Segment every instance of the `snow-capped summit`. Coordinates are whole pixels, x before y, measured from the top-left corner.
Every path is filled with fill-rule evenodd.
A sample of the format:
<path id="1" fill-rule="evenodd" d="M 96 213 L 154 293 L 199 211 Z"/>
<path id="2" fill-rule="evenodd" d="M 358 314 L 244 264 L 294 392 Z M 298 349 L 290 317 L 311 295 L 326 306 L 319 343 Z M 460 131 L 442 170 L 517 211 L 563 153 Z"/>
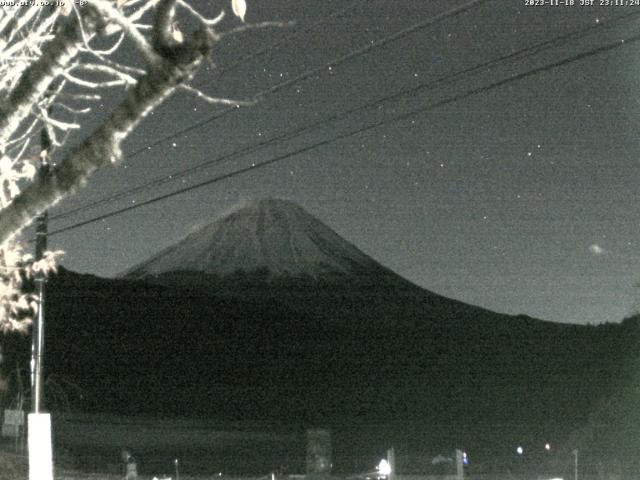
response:
<path id="1" fill-rule="evenodd" d="M 178 243 L 160 252 L 148 260 L 128 271 L 126 276 L 130 278 L 141 278 L 176 272 L 196 272 L 224 277 L 232 274 L 260 272 L 270 277 L 288 276 L 295 277 L 302 276 L 316 278 L 327 275 L 365 273 L 387 270 L 292 201 L 268 198 L 251 202 L 191 234 Z"/>

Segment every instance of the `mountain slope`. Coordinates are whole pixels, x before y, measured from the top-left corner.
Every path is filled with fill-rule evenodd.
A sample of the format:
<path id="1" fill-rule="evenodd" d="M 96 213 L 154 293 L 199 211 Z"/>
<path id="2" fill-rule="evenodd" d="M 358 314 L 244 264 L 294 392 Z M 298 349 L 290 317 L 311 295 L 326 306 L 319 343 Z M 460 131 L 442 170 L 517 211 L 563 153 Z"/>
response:
<path id="1" fill-rule="evenodd" d="M 130 271 L 126 278 L 104 279 L 62 270 L 47 283 L 47 373 L 83 389 L 83 398 L 75 400 L 87 410 L 129 414 L 202 416 L 228 421 L 259 421 L 332 427 L 336 436 L 351 435 L 341 446 L 346 458 L 396 443 L 418 450 L 427 445 L 442 451 L 463 445 L 490 458 L 519 442 L 558 442 L 583 425 L 593 409 L 611 396 L 620 367 L 638 354 L 639 329 L 616 325 L 597 327 L 555 324 L 521 316 L 503 315 L 437 295 L 416 286 L 383 267 L 296 206 L 276 199 L 254 203 L 203 229 Z M 21 354 L 25 363 L 30 344 L 23 342 Z"/>
<path id="2" fill-rule="evenodd" d="M 438 295 L 413 284 L 372 259 L 299 206 L 286 200 L 268 198 L 251 202 L 193 233 L 126 272 L 122 278 L 129 280 L 138 280 L 191 291 L 196 297 L 206 292 L 220 298 L 233 298 L 237 302 L 254 305 L 276 303 L 294 314 L 303 324 L 310 325 L 317 322 L 342 323 L 344 327 L 361 327 L 366 325 L 407 326 L 434 321 L 456 322 L 463 318 L 470 322 L 483 317 L 487 310 Z"/>
<path id="3" fill-rule="evenodd" d="M 201 416 L 226 421 L 255 421 L 331 427 L 337 439 L 349 437 L 340 447 L 345 457 L 364 454 L 393 442 L 417 452 L 426 445 L 440 450 L 464 444 L 478 461 L 519 442 L 543 445 L 547 440 L 557 444 L 582 425 L 589 413 L 609 395 L 618 370 L 626 361 L 637 338 L 619 325 L 596 327 L 554 324 L 524 317 L 511 317 L 480 309 L 453 308 L 445 299 L 436 298 L 430 308 L 390 294 L 372 308 L 365 299 L 347 296 L 309 311 L 307 304 L 274 296 L 247 297 L 219 294 L 208 289 L 181 288 L 143 281 L 101 279 L 62 270 L 48 285 L 47 370 L 52 377 L 82 387 L 83 399 L 69 399 L 89 411 L 168 416 Z"/>
<path id="4" fill-rule="evenodd" d="M 164 250 L 126 273 L 126 278 L 141 278 L 173 272 L 197 272 L 223 277 L 239 273 L 266 272 L 269 277 L 289 276 L 318 278 L 329 275 L 363 274 L 383 270 L 381 266 L 354 246 L 343 239 L 328 227 L 295 204 L 286 200 L 274 199 L 264 199 L 250 203 L 190 235 L 180 242 Z"/>

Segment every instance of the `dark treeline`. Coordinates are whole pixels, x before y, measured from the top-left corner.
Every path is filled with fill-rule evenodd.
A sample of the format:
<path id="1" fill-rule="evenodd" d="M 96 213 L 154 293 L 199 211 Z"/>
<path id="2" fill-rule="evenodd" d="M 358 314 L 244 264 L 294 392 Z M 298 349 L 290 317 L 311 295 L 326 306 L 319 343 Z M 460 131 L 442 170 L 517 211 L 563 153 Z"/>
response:
<path id="1" fill-rule="evenodd" d="M 80 387 L 67 390 L 70 407 L 81 411 L 212 418 L 232 422 L 260 421 L 264 425 L 324 426 L 334 431 L 336 458 L 352 458 L 396 444 L 408 453 L 428 447 L 434 451 L 463 447 L 487 458 L 512 455 L 512 447 L 520 442 L 539 444 L 550 441 L 561 450 L 590 449 L 600 457 L 622 456 L 640 441 L 637 404 L 640 373 L 640 318 L 634 316 L 619 324 L 581 326 L 552 323 L 521 316 L 502 315 L 441 297 L 404 282 L 385 278 L 315 281 L 303 279 L 265 283 L 248 277 L 229 282 L 204 276 L 187 280 L 179 276 L 160 278 L 154 282 L 109 280 L 63 271 L 48 283 L 46 367 L 49 378 Z M 5 338 L 5 371 L 15 368 L 18 359 L 27 368 L 28 341 Z M 67 403 L 48 399 L 51 410 L 68 408 Z"/>

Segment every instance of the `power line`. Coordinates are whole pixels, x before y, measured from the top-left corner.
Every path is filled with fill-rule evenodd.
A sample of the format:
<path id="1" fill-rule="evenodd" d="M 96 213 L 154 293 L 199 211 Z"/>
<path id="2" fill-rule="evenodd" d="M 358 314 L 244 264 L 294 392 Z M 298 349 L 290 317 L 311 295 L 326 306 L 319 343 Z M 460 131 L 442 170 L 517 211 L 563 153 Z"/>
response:
<path id="1" fill-rule="evenodd" d="M 236 170 L 154 198 L 65 227 L 49 232 L 50 236 L 74 229 L 139 208 L 155 203 L 168 198 L 225 180 L 255 170 L 262 168 L 292 157 L 358 134 L 377 128 L 383 125 L 408 119 L 413 116 L 431 111 L 469 97 L 483 93 L 516 81 L 578 61 L 613 50 L 622 46 L 640 41 L 640 35 L 635 35 L 625 39 L 619 40 L 561 60 L 517 74 L 512 75 L 506 78 L 439 101 L 404 113 L 387 119 L 378 121 L 355 130 L 332 137 L 309 145 L 288 153 L 274 157 L 266 161 Z"/>
<path id="2" fill-rule="evenodd" d="M 403 90 L 377 99 L 345 111 L 336 113 L 322 119 L 254 144 L 246 146 L 189 168 L 183 169 L 166 176 L 158 177 L 145 183 L 132 188 L 122 190 L 113 194 L 54 216 L 50 217 L 51 220 L 64 218 L 78 213 L 141 191 L 153 186 L 168 183 L 202 169 L 221 163 L 226 160 L 250 153 L 272 144 L 293 138 L 323 125 L 337 121 L 357 112 L 377 106 L 383 103 L 403 97 L 415 94 L 426 89 L 434 87 L 445 82 L 456 81 L 465 76 L 499 64 L 507 60 L 526 58 L 565 41 L 582 38 L 594 29 L 609 28 L 622 21 L 626 21 L 639 16 L 640 12 L 635 12 L 627 15 L 623 15 L 605 23 L 593 24 L 519 50 L 487 61 L 459 71 L 450 73 L 412 88 Z"/>
<path id="3" fill-rule="evenodd" d="M 330 61 L 320 66 L 308 70 L 292 78 L 261 91 L 254 96 L 257 101 L 303 80 L 365 54 L 376 48 L 378 48 L 398 40 L 410 34 L 433 25 L 446 19 L 465 13 L 480 4 L 491 0 L 472 0 L 464 4 L 439 14 L 431 18 L 376 41 L 368 44 L 360 49 L 354 50 L 336 59 Z M 221 118 L 231 112 L 239 110 L 239 106 L 231 106 L 214 115 L 185 127 L 157 140 L 151 144 L 133 151 L 127 158 L 135 157 L 155 146 L 176 138 Z"/>
<path id="4" fill-rule="evenodd" d="M 401 30 L 391 35 L 352 51 L 319 67 L 308 70 L 293 78 L 275 85 L 256 94 L 256 99 L 260 99 L 317 74 L 344 63 L 367 53 L 374 49 L 398 40 L 410 34 L 433 25 L 439 22 L 466 12 L 477 6 L 491 0 L 472 0 L 462 5 L 450 9 L 422 22 L 417 23 L 407 28 Z M 238 110 L 239 106 L 231 106 L 214 115 L 185 127 L 155 141 L 151 144 L 133 151 L 127 158 L 131 158 L 167 141 L 171 140 L 197 129 L 222 117 L 231 112 Z M 80 210 L 76 209 L 72 212 L 62 213 L 50 219 L 67 216 Z M 77 207 L 83 210 L 84 207 Z"/>

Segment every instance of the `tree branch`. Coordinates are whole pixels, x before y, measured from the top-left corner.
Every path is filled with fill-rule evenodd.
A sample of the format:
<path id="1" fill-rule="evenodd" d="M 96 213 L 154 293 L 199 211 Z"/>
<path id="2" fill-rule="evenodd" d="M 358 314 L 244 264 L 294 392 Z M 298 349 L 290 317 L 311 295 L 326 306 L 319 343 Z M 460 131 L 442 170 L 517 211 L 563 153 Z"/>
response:
<path id="1" fill-rule="evenodd" d="M 193 40 L 179 49 L 172 49 L 170 56 L 164 57 L 160 68 L 151 69 L 128 93 L 126 98 L 112 113 L 106 122 L 70 153 L 59 166 L 52 169 L 50 175 L 36 180 L 21 192 L 7 207 L 0 211 L 0 244 L 9 238 L 15 232 L 29 224 L 34 217 L 83 185 L 96 169 L 110 163 L 117 163 L 121 158 L 120 144 L 146 115 L 151 110 L 158 105 L 174 92 L 177 86 L 189 80 L 209 53 L 214 43 L 213 32 L 203 29 L 195 32 Z"/>
<path id="2" fill-rule="evenodd" d="M 65 26 L 47 46 L 38 60 L 27 68 L 22 74 L 18 83 L 7 98 L 0 103 L 0 149 L 18 128 L 23 119 L 29 115 L 34 104 L 37 104 L 52 81 L 66 69 L 69 63 L 78 53 L 82 40 L 77 20 L 69 21 Z"/>

